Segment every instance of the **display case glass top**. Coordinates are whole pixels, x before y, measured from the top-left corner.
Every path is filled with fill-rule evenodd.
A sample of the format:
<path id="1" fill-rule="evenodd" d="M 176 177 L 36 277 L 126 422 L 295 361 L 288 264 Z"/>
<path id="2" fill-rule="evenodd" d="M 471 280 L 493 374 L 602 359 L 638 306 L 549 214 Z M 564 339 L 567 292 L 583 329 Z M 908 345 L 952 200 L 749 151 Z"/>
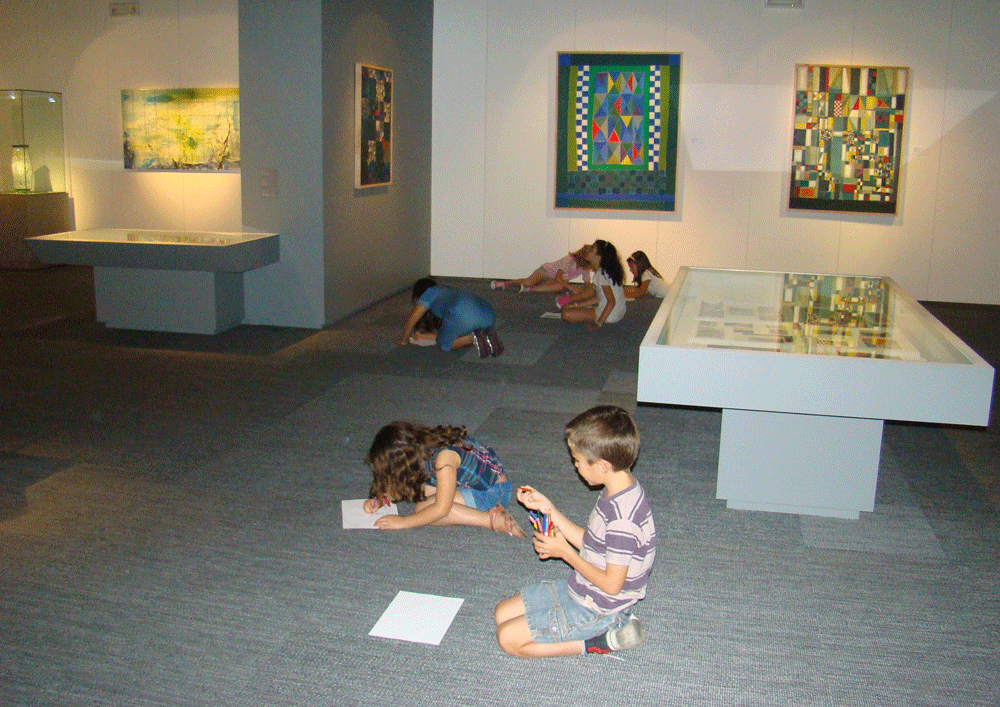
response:
<path id="1" fill-rule="evenodd" d="M 61 94 L 56 92 L 15 89 L 2 89 L 0 93 L 0 150 L 6 150 L 6 156 L 0 151 L 0 193 L 38 193 L 66 191 L 65 153 L 63 135 L 63 102 Z"/>
<path id="2" fill-rule="evenodd" d="M 954 342 L 955 338 L 922 307 L 889 278 L 879 277 L 683 268 L 673 286 L 675 302 L 657 340 L 658 345 L 832 356 L 958 364 L 973 362 Z"/>

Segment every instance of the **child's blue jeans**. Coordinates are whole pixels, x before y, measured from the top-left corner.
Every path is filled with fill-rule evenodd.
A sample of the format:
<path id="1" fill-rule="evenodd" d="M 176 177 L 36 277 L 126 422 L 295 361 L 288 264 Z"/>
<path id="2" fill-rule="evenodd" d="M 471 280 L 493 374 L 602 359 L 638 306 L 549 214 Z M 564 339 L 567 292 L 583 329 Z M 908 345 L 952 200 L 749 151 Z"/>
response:
<path id="1" fill-rule="evenodd" d="M 588 639 L 624 625 L 630 616 L 626 610 L 607 615 L 603 615 L 578 603 L 568 593 L 567 580 L 546 581 L 524 587 L 520 593 L 525 609 L 525 617 L 534 643 L 553 643 Z"/>

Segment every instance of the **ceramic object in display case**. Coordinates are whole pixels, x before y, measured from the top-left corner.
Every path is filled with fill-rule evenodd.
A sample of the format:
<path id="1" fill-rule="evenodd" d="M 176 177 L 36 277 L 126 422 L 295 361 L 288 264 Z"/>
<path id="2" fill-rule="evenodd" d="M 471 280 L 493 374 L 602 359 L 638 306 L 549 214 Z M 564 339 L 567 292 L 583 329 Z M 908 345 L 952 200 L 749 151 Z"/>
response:
<path id="1" fill-rule="evenodd" d="M 0 91 L 0 145 L 9 151 L 9 169 L 0 169 L 0 192 L 8 193 L 66 192 L 66 165 L 63 135 L 62 95 L 54 92 L 13 89 L 6 89 Z"/>

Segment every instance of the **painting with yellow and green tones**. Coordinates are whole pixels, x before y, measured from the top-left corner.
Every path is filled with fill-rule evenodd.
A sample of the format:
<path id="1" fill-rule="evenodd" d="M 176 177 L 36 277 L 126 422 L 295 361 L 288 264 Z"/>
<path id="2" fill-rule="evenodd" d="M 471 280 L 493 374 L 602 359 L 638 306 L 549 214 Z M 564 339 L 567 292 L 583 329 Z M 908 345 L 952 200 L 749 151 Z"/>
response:
<path id="1" fill-rule="evenodd" d="M 134 170 L 201 171 L 240 171 L 239 88 L 195 88 L 191 89 L 122 89 L 123 148 L 125 168 Z"/>

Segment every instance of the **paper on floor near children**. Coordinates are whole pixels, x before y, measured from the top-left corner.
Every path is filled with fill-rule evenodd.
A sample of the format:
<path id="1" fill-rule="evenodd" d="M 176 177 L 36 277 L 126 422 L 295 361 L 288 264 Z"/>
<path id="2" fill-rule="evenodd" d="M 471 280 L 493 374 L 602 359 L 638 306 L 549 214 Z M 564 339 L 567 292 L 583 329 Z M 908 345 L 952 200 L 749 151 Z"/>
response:
<path id="1" fill-rule="evenodd" d="M 435 645 L 439 645 L 465 599 L 399 591 L 368 634 L 372 636 Z"/>

